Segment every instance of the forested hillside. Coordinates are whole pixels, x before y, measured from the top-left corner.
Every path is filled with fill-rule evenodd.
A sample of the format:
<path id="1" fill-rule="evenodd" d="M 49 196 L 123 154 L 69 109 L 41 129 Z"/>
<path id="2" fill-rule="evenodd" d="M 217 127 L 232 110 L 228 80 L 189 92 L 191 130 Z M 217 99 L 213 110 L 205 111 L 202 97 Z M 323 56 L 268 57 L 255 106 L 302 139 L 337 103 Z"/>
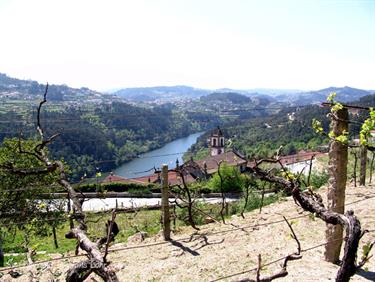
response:
<path id="1" fill-rule="evenodd" d="M 317 105 L 309 105 L 298 107 L 287 107 L 282 109 L 276 114 L 269 116 L 236 121 L 223 127 L 223 131 L 227 139 L 227 145 L 237 149 L 245 154 L 245 155 L 258 158 L 272 155 L 280 146 L 283 146 L 281 153 L 285 155 L 293 154 L 302 149 L 307 149 L 316 150 L 323 144 L 328 142 L 327 138 L 315 133 L 311 125 L 314 118 L 322 121 L 323 128 L 327 131 L 329 126 L 328 109 Z M 207 134 L 200 137 L 198 143 L 191 148 L 190 153 L 199 158 L 208 154 L 207 145 Z M 370 107 L 375 105 L 375 95 L 368 95 L 355 102 L 349 103 L 350 104 Z M 355 123 L 350 123 L 351 138 L 357 137 L 361 126 Z M 361 122 L 366 118 L 367 113 L 359 111 L 352 114 L 352 118 L 356 121 Z"/>
<path id="2" fill-rule="evenodd" d="M 294 103 L 300 105 L 304 105 L 314 103 L 318 103 L 324 100 L 331 92 L 335 92 L 337 95 L 337 100 L 344 102 L 352 102 L 370 94 L 374 94 L 369 91 L 346 86 L 344 87 L 331 87 L 315 91 L 302 92 L 291 96 L 294 97 L 290 100 Z"/>
<path id="3" fill-rule="evenodd" d="M 194 132 L 208 130 L 219 125 L 224 126 L 224 132 L 228 141 L 228 146 L 234 147 L 247 155 L 260 157 L 269 155 L 282 145 L 284 154 L 291 154 L 301 149 L 316 149 L 325 142 L 325 138 L 314 133 L 311 127 L 311 119 L 317 118 L 323 121 L 323 127 L 328 128 L 327 110 L 316 106 L 287 107 L 288 104 L 277 103 L 269 97 L 256 94 L 247 96 L 237 93 L 219 91 L 192 101 L 158 104 L 150 104 L 145 108 L 127 104 L 113 96 L 104 94 L 85 88 L 72 88 L 65 85 L 50 85 L 48 91 L 48 101 L 42 114 L 42 121 L 45 125 L 47 135 L 58 132 L 62 133 L 49 147 L 54 158 L 63 159 L 71 166 L 73 179 L 78 180 L 82 175 L 93 176 L 97 167 L 102 171 L 108 171 L 144 152 L 160 147 L 170 141 Z M 9 77 L 0 73 L 0 95 L 2 99 L 0 106 L 0 141 L 7 137 L 19 137 L 22 132 L 23 139 L 35 136 L 36 107 L 45 88 L 43 84 L 30 80 L 22 80 Z M 347 87 L 338 89 L 338 97 L 346 101 L 352 96 L 365 95 L 366 91 Z M 205 134 L 191 150 L 197 158 L 208 154 Z M 193 89 L 186 87 L 164 88 L 152 88 L 155 93 L 170 91 L 170 98 L 178 92 L 187 93 Z M 362 98 L 354 104 L 370 106 L 375 104 L 374 94 Z M 317 93 L 309 92 L 301 96 L 312 97 L 323 100 L 323 96 L 330 88 Z M 139 92 L 129 89 L 134 95 L 149 91 L 148 87 Z M 359 131 L 358 125 L 352 124 L 354 134 Z M 363 120 L 364 116 L 360 114 L 353 119 Z"/>
<path id="4" fill-rule="evenodd" d="M 210 114 L 195 115 L 193 114 L 187 115 L 175 111 L 173 106 L 161 106 L 150 109 L 141 108 L 118 102 L 110 104 L 86 108 L 67 107 L 44 111 L 41 118 L 48 136 L 60 131 L 61 135 L 50 145 L 50 150 L 54 158 L 63 159 L 70 165 L 73 171 L 73 179 L 77 180 L 86 173 L 88 177 L 94 175 L 96 166 L 102 171 L 107 171 L 126 161 L 136 158 L 140 154 L 159 147 L 177 138 L 182 137 L 194 132 L 205 130 L 221 123 L 220 118 Z M 7 137 L 18 137 L 22 131 L 23 138 L 31 138 L 36 135 L 35 125 L 36 119 L 35 109 L 26 111 L 21 114 L 17 111 L 9 111 L 0 113 L 0 141 Z"/>
<path id="5" fill-rule="evenodd" d="M 128 100 L 135 101 L 152 101 L 160 99 L 172 99 L 191 98 L 195 98 L 199 97 L 203 95 L 207 95 L 210 91 L 208 90 L 200 89 L 187 86 L 159 86 L 155 87 L 147 87 L 129 88 L 119 89 L 113 93 Z"/>
<path id="6" fill-rule="evenodd" d="M 252 102 L 250 98 L 241 94 L 232 92 L 228 92 L 216 93 L 216 92 L 210 94 L 206 96 L 202 96 L 200 99 L 201 101 L 208 102 L 216 101 L 217 102 L 219 101 L 224 103 L 228 103 L 239 104 Z"/>

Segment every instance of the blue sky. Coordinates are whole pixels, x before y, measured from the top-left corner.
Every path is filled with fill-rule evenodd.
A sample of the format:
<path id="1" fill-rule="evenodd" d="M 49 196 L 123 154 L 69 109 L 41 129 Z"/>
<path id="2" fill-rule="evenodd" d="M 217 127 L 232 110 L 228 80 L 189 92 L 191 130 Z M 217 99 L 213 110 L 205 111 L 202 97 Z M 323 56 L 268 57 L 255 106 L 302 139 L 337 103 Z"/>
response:
<path id="1" fill-rule="evenodd" d="M 0 46 L 0 71 L 19 78 L 35 79 L 42 82 L 63 83 L 77 87 L 85 86 L 99 90 L 123 87 L 166 85 L 190 85 L 203 88 L 262 88 L 318 89 L 331 86 L 350 86 L 367 89 L 375 89 L 375 0 L 337 1 L 300 0 L 296 1 L 206 0 L 173 0 L 169 1 L 153 0 L 122 1 L 70 0 L 61 1 L 53 0 L 0 0 L 0 32 L 2 39 Z"/>

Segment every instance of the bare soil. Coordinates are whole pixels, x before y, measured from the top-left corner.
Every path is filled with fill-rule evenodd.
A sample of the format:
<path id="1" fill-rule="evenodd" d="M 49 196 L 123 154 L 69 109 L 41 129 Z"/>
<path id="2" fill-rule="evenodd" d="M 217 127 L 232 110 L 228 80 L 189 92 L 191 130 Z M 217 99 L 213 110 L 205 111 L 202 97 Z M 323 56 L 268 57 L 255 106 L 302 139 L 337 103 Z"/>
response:
<path id="1" fill-rule="evenodd" d="M 261 215 L 258 211 L 246 213 L 244 219 L 239 216 L 233 216 L 226 224 L 214 223 L 201 226 L 201 230 L 197 232 L 188 227 L 177 231 L 172 237 L 174 242 L 141 248 L 144 244 L 163 243 L 161 235 L 146 239 L 141 243 L 115 244 L 110 249 L 129 247 L 135 248 L 110 253 L 108 257 L 117 272 L 120 281 L 213 281 L 219 279 L 223 281 L 235 281 L 245 278 L 255 278 L 255 271 L 248 271 L 257 267 L 257 256 L 261 253 L 263 265 L 283 257 L 296 251 L 296 243 L 291 237 L 289 228 L 283 220 L 282 215 L 286 216 L 291 223 L 300 241 L 303 252 L 301 260 L 292 261 L 288 263 L 288 276 L 276 281 L 334 281 L 339 266 L 324 262 L 324 245 L 310 250 L 309 248 L 326 242 L 325 233 L 325 223 L 303 211 L 294 202 L 292 198 L 287 199 L 263 208 Z M 346 210 L 352 209 L 360 220 L 363 229 L 375 230 L 375 186 L 353 188 L 348 186 L 346 196 Z M 0 281 L 64 281 L 65 273 L 72 264 L 83 259 L 83 257 L 51 262 L 19 269 L 23 274 L 19 279 L 12 279 L 9 274 L 2 277 Z M 353 276 L 352 281 L 375 281 L 375 260 L 374 258 L 365 267 L 366 269 Z M 281 261 L 262 268 L 261 276 L 273 273 L 280 270 Z M 375 231 L 365 235 L 361 242 L 360 251 L 364 243 L 375 240 Z M 322 189 L 318 192 L 325 198 L 326 189 Z M 90 277 L 88 281 L 101 281 L 97 278 Z"/>

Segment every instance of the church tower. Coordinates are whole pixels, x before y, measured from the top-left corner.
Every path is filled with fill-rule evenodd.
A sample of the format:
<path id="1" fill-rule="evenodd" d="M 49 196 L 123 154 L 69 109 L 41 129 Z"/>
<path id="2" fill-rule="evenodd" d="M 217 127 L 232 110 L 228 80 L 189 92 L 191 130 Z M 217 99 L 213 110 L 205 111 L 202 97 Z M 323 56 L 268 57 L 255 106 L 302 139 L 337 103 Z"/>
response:
<path id="1" fill-rule="evenodd" d="M 211 149 L 211 156 L 214 156 L 219 155 L 224 153 L 224 137 L 220 127 L 218 127 L 212 131 L 209 140 L 209 146 Z"/>

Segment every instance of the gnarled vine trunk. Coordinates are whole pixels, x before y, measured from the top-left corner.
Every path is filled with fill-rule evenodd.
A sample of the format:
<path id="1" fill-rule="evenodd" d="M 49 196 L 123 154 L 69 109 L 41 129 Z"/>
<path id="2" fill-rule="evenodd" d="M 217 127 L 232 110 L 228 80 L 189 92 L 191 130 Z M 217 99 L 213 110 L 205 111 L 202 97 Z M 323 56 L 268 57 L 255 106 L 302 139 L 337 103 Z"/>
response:
<path id="1" fill-rule="evenodd" d="M 344 249 L 344 253 L 340 267 L 336 277 L 336 282 L 348 282 L 351 276 L 353 276 L 358 268 L 356 261 L 359 242 L 361 238 L 361 226 L 359 220 L 355 217 L 353 212 L 349 211 L 343 214 L 333 211 L 325 207 L 321 198 L 320 195 L 316 194 L 311 191 L 307 191 L 305 192 L 301 191 L 298 181 L 284 179 L 284 178 L 275 176 L 257 166 L 249 169 L 258 178 L 272 183 L 276 183 L 282 186 L 284 191 L 288 193 L 291 193 L 294 199 L 304 210 L 312 213 L 327 223 L 333 226 L 340 226 L 346 230 L 346 237 Z M 342 241 L 342 236 L 341 238 L 335 239 L 331 238 L 327 240 L 330 244 L 337 241 Z"/>
<path id="2" fill-rule="evenodd" d="M 49 138 L 45 138 L 40 120 L 40 116 L 42 105 L 47 102 L 46 98 L 48 90 L 48 84 L 47 84 L 43 98 L 39 105 L 37 112 L 37 130 L 40 136 L 40 141 L 35 147 L 33 151 L 23 151 L 20 138 L 19 143 L 19 149 L 20 153 L 28 154 L 43 162 L 43 167 L 30 169 L 16 169 L 12 165 L 3 167 L 12 173 L 20 176 L 33 175 L 40 175 L 48 173 L 59 172 L 59 177 L 58 182 L 68 193 L 69 197 L 73 203 L 73 214 L 69 216 L 79 224 L 74 228 L 71 220 L 71 229 L 64 237 L 77 240 L 77 252 L 79 247 L 86 252 L 88 260 L 79 263 L 71 267 L 67 273 L 66 281 L 75 282 L 84 281 L 93 271 L 105 281 L 112 282 L 117 282 L 118 279 L 114 270 L 110 268 L 109 264 L 106 260 L 106 256 L 108 251 L 108 244 L 113 241 L 119 230 L 113 219 L 108 230 L 108 234 L 96 242 L 92 242 L 90 238 L 86 235 L 87 227 L 85 220 L 85 215 L 82 209 L 82 203 L 77 192 L 73 188 L 68 179 L 63 162 L 59 161 L 50 161 L 46 151 L 47 145 L 53 141 L 59 134 L 56 134 Z M 106 243 L 105 251 L 103 252 L 99 249 Z M 117 227 L 112 230 L 113 226 Z"/>

